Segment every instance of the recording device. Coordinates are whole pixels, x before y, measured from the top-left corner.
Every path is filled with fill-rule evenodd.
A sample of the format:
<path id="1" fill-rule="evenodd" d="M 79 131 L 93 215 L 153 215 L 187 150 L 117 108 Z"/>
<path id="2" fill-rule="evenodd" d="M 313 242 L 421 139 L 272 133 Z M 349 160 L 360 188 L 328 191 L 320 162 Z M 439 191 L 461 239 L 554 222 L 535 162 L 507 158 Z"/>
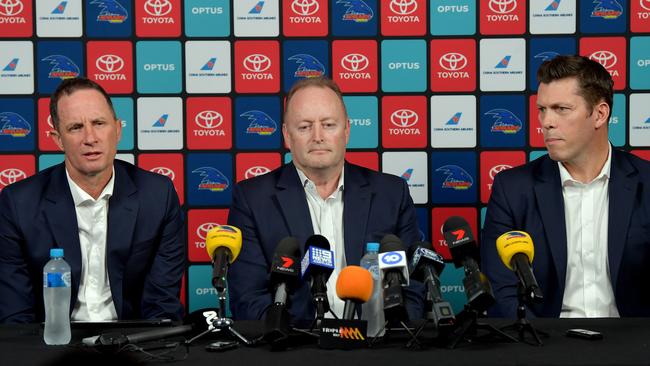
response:
<path id="1" fill-rule="evenodd" d="M 436 327 L 442 327 L 454 324 L 455 320 L 454 314 L 451 305 L 443 299 L 441 289 L 441 282 L 439 278 L 440 273 L 444 270 L 445 264 L 443 258 L 437 253 L 431 249 L 432 245 L 427 242 L 420 241 L 411 245 L 407 252 L 410 262 L 410 278 L 423 282 L 426 287 L 426 300 L 427 318 L 432 321 Z"/>
<path id="2" fill-rule="evenodd" d="M 534 256 L 534 246 L 531 238 L 528 233 L 521 231 L 510 231 L 503 234 L 497 238 L 496 243 L 497 251 L 502 261 L 508 268 L 516 273 L 520 283 L 524 290 L 525 301 L 539 303 L 543 301 L 543 294 L 537 282 L 531 266 Z"/>
<path id="3" fill-rule="evenodd" d="M 383 292 L 384 311 L 386 319 L 390 321 L 401 321 L 408 320 L 402 286 L 409 286 L 409 275 L 407 266 L 406 255 L 403 244 L 397 236 L 389 234 L 381 239 L 378 259 L 379 267 L 382 276 Z"/>
<path id="4" fill-rule="evenodd" d="M 266 312 L 264 339 L 270 343 L 273 348 L 286 349 L 289 331 L 290 316 L 287 309 L 289 296 L 299 286 L 300 272 L 299 264 L 300 250 L 298 240 L 293 237 L 286 237 L 280 241 L 275 251 L 271 265 L 269 282 L 273 296 L 273 302 Z"/>
<path id="5" fill-rule="evenodd" d="M 313 235 L 305 242 L 305 254 L 301 263 L 301 269 L 302 279 L 308 283 L 311 289 L 313 301 L 316 311 L 316 319 L 323 319 L 325 314 L 330 310 L 330 306 L 327 295 L 327 282 L 334 268 L 333 252 L 329 250 L 330 244 L 328 240 L 322 235 Z"/>
<path id="6" fill-rule="evenodd" d="M 566 331 L 566 336 L 576 338 L 578 338 L 590 340 L 599 340 L 603 339 L 603 336 L 601 332 L 591 330 L 574 328 L 575 329 L 570 329 Z"/>
<path id="7" fill-rule="evenodd" d="M 336 292 L 338 297 L 345 302 L 344 306 L 343 317 L 344 320 L 352 320 L 356 311 L 357 306 L 368 301 L 372 295 L 373 289 L 373 278 L 369 271 L 359 266 L 347 266 L 341 270 L 336 283 Z"/>
<path id="8" fill-rule="evenodd" d="M 454 263 L 457 268 L 464 267 L 465 277 L 463 281 L 469 306 L 478 312 L 482 312 L 488 309 L 495 301 L 489 281 L 481 272 L 478 265 L 479 255 L 479 250 L 469 225 L 464 218 L 457 216 L 452 216 L 447 219 L 443 226 L 444 237 L 449 248 Z"/>
<path id="9" fill-rule="evenodd" d="M 227 287 L 227 273 L 229 266 L 237 257 L 241 251 L 242 243 L 242 237 L 240 229 L 236 227 L 228 225 L 220 225 L 211 229 L 206 236 L 206 249 L 213 262 L 213 268 L 212 283 L 218 292 L 223 292 Z"/>

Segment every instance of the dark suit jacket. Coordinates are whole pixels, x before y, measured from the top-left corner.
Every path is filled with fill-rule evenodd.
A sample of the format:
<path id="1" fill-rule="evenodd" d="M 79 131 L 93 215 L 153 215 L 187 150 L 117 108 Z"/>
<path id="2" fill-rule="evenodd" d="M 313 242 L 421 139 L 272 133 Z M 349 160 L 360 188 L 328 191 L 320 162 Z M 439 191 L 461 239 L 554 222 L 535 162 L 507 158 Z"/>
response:
<path id="1" fill-rule="evenodd" d="M 165 317 L 179 320 L 184 310 L 179 300 L 181 281 L 186 261 L 186 247 L 182 239 L 183 218 L 177 195 L 170 180 L 163 176 L 145 171 L 125 162 L 115 160 L 114 192 L 109 201 L 108 225 L 106 254 L 110 286 L 118 319 L 153 318 Z M 72 285 L 71 311 L 76 303 L 81 273 L 81 253 L 75 208 L 63 164 L 59 164 L 29 178 L 6 187 L 0 194 L 0 322 L 26 322 L 43 321 L 42 270 L 49 257 L 50 248 L 59 247 L 64 249 L 65 260 L 71 265 Z"/>
<path id="2" fill-rule="evenodd" d="M 268 273 L 277 244 L 286 236 L 293 236 L 303 245 L 310 236 L 314 234 L 305 193 L 294 165 L 290 163 L 264 175 L 241 182 L 234 188 L 232 205 L 229 214 L 228 223 L 241 228 L 243 237 L 242 251 L 229 270 L 230 308 L 235 319 L 262 319 L 268 306 L 272 303 L 268 280 Z M 365 243 L 371 241 L 379 242 L 385 234 L 396 234 L 407 246 L 420 238 L 415 209 L 406 182 L 401 178 L 346 163 L 344 175 L 344 209 L 343 213 L 346 261 L 348 265 L 358 265 L 365 250 Z M 303 283 L 291 298 L 290 314 L 294 320 L 307 320 L 315 318 L 309 287 Z M 407 296 L 414 305 L 409 311 L 412 316 L 422 308 L 422 298 L 415 292 L 407 292 Z"/>
<path id="3" fill-rule="evenodd" d="M 516 290 L 518 281 L 516 275 L 505 267 L 497 253 L 495 243 L 498 236 L 510 230 L 520 230 L 530 233 L 535 249 L 533 264 L 534 273 L 544 295 L 544 303 L 528 308 L 533 315 L 543 317 L 556 317 L 560 315 L 565 285 L 567 258 L 567 241 L 562 190 L 557 162 L 545 156 L 527 164 L 501 172 L 495 177 L 484 226 L 481 246 L 482 268 L 491 281 L 497 302 L 489 313 L 494 316 L 515 317 L 517 302 Z M 650 316 L 650 163 L 626 152 L 612 150 L 609 190 L 608 252 L 610 277 L 618 310 L 622 317 Z"/>

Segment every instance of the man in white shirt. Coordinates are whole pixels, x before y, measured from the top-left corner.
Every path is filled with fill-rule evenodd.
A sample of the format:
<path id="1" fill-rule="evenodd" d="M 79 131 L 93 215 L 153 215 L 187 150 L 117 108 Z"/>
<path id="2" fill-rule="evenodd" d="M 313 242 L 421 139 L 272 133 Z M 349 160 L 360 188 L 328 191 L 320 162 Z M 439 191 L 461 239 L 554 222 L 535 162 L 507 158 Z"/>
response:
<path id="1" fill-rule="evenodd" d="M 122 125 L 116 116 L 109 97 L 99 85 L 87 79 L 77 78 L 63 81 L 52 96 L 50 110 L 55 129 L 52 136 L 65 155 L 64 162 L 5 188 L 0 194 L 0 322 L 26 322 L 43 321 L 42 270 L 49 257 L 49 248 L 63 248 L 66 261 L 70 264 L 72 281 L 71 318 L 78 321 L 107 321 L 120 319 L 155 318 L 180 319 L 184 311 L 179 299 L 181 282 L 185 267 L 186 251 L 182 236 L 183 220 L 178 198 L 170 180 L 163 176 L 145 171 L 115 158 Z"/>
<path id="2" fill-rule="evenodd" d="M 650 163 L 628 153 L 613 149 L 608 140 L 608 127 L 613 101 L 613 81 L 608 71 L 597 62 L 581 56 L 559 56 L 542 64 L 537 74 L 539 82 L 537 107 L 548 155 L 522 166 L 505 171 L 496 176 L 488 205 L 481 246 L 483 270 L 491 281 L 497 302 L 489 312 L 493 316 L 515 317 L 517 304 L 517 277 L 502 264 L 495 247 L 496 238 L 509 230 L 522 230 L 529 233 L 534 243 L 534 273 L 544 294 L 544 302 L 527 307 L 533 315 L 551 317 L 609 317 L 650 315 L 650 282 L 646 281 L 650 273 Z"/>

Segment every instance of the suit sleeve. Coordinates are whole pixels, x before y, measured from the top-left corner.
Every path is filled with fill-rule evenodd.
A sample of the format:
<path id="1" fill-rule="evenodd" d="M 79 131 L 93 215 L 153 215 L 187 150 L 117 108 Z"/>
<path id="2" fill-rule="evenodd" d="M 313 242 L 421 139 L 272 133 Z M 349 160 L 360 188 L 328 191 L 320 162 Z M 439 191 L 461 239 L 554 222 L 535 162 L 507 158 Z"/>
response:
<path id="1" fill-rule="evenodd" d="M 24 240 L 19 227 L 15 213 L 15 204 L 12 200 L 9 189 L 5 189 L 0 195 L 0 323 L 30 323 L 36 320 L 34 305 L 34 295 L 33 286 L 26 261 L 23 254 Z"/>
<path id="2" fill-rule="evenodd" d="M 496 239 L 505 232 L 516 230 L 514 213 L 511 208 L 504 190 L 504 183 L 501 176 L 497 175 L 494 180 L 490 199 L 488 204 L 480 248 L 482 268 L 482 272 L 489 278 L 496 302 L 488 311 L 488 315 L 494 317 L 500 317 L 515 318 L 517 305 L 517 288 L 518 280 L 515 273 L 506 268 L 499 256 L 496 247 Z"/>
<path id="3" fill-rule="evenodd" d="M 177 194 L 170 180 L 166 180 L 166 202 L 164 220 L 160 226 L 162 231 L 153 263 L 150 270 L 145 279 L 142 300 L 142 316 L 147 319 L 160 318 L 169 318 L 175 320 L 181 320 L 184 310 L 179 298 L 182 279 L 186 266 L 186 246 L 183 237 L 184 220 Z"/>
<path id="4" fill-rule="evenodd" d="M 229 213 L 228 224 L 238 227 L 242 232 L 243 241 L 240 255 L 232 265 L 228 274 L 228 281 L 230 296 L 230 309 L 234 319 L 262 319 L 268 307 L 271 303 L 271 295 L 268 286 L 268 266 L 262 249 L 255 219 L 245 195 L 239 185 L 236 185 L 233 191 L 233 200 Z"/>

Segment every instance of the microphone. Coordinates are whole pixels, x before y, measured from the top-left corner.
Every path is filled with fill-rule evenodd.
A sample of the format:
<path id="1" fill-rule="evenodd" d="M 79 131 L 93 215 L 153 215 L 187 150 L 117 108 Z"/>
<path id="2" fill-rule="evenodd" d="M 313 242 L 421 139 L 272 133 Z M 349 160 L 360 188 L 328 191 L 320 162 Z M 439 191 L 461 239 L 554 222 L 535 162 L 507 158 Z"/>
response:
<path id="1" fill-rule="evenodd" d="M 398 321 L 408 320 L 402 286 L 409 286 L 409 276 L 407 267 L 406 256 L 402 242 L 397 236 L 389 234 L 381 238 L 378 261 L 380 270 L 382 275 L 384 310 L 386 319 Z"/>
<path id="2" fill-rule="evenodd" d="M 307 280 L 311 289 L 313 301 L 316 311 L 316 319 L 323 319 L 326 312 L 330 310 L 327 294 L 327 282 L 334 268 L 333 252 L 329 250 L 330 246 L 329 242 L 323 235 L 313 235 L 305 242 L 305 254 L 301 263 L 301 272 L 303 280 Z"/>
<path id="3" fill-rule="evenodd" d="M 463 281 L 469 306 L 478 312 L 482 312 L 488 309 L 495 301 L 489 281 L 481 272 L 478 265 L 479 255 L 478 245 L 475 240 L 469 225 L 464 218 L 457 216 L 452 216 L 447 219 L 443 226 L 444 237 L 446 241 L 456 268 L 464 267 L 465 277 Z"/>
<path id="4" fill-rule="evenodd" d="M 543 301 L 543 294 L 536 280 L 531 266 L 534 256 L 534 246 L 531 238 L 528 233 L 521 231 L 509 231 L 497 238 L 496 243 L 497 250 L 500 257 L 504 264 L 511 270 L 515 271 L 524 290 L 526 299 L 531 302 L 539 303 Z"/>
<path id="5" fill-rule="evenodd" d="M 444 270 L 445 264 L 443 258 L 437 253 L 431 249 L 432 245 L 427 242 L 420 241 L 411 245 L 407 252 L 410 262 L 410 277 L 424 283 L 426 287 L 426 297 L 427 307 L 432 310 L 426 314 L 428 319 L 431 319 L 436 327 L 454 325 L 455 319 L 451 305 L 443 299 L 441 289 L 441 282 L 439 278 L 440 273 Z"/>
<path id="6" fill-rule="evenodd" d="M 226 225 L 221 225 L 213 228 L 206 234 L 206 249 L 213 262 L 213 268 L 212 283 L 218 292 L 223 292 L 227 287 L 227 282 L 226 278 L 229 265 L 235 260 L 241 251 L 242 243 L 242 237 L 240 229 L 234 226 Z"/>
<path id="7" fill-rule="evenodd" d="M 336 290 L 337 296 L 345 302 L 342 320 L 353 320 L 356 308 L 360 304 L 367 302 L 372 295 L 373 289 L 373 278 L 369 271 L 359 266 L 350 265 L 341 270 L 336 283 Z"/>
<path id="8" fill-rule="evenodd" d="M 264 339 L 271 343 L 273 348 L 281 349 L 286 348 L 289 332 L 289 328 L 290 316 L 287 309 L 287 305 L 289 296 L 299 286 L 299 273 L 300 271 L 298 259 L 300 256 L 300 252 L 298 240 L 293 237 L 286 237 L 280 241 L 276 249 L 271 266 L 269 283 L 273 293 L 273 302 L 267 310 L 265 318 L 265 330 Z"/>

